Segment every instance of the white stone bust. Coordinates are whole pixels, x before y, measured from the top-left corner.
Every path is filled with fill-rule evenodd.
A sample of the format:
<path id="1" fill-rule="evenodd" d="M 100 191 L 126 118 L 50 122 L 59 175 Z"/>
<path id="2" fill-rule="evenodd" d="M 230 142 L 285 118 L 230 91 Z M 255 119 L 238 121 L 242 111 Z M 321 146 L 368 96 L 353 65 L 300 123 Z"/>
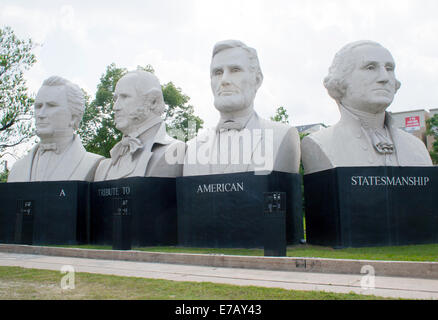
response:
<path id="1" fill-rule="evenodd" d="M 391 116 L 385 112 L 392 102 L 395 94 L 400 87 L 400 83 L 395 77 L 395 62 L 389 51 L 378 43 L 371 41 L 358 41 L 346 45 L 337 53 L 330 68 L 329 73 L 323 82 L 329 94 L 337 102 L 341 115 L 340 121 L 333 126 L 312 134 L 304 138 L 301 145 L 303 166 L 306 174 L 312 173 L 336 167 L 373 166 L 432 166 L 429 154 L 423 142 L 416 137 L 392 126 Z"/>
<path id="2" fill-rule="evenodd" d="M 57 76 L 53 76 L 44 81 L 35 99 L 34 110 L 36 133 L 41 141 L 25 157 L 17 161 L 12 168 L 8 178 L 8 182 L 49 181 L 71 180 L 92 181 L 98 164 L 103 157 L 86 152 L 79 138 L 75 133 L 82 118 L 85 108 L 83 92 L 78 86 L 65 79 Z"/>
<path id="3" fill-rule="evenodd" d="M 143 177 L 176 177 L 182 175 L 183 162 L 185 147 L 185 143 L 167 136 L 165 123 L 161 117 L 165 109 L 164 101 L 161 86 L 156 76 L 146 71 L 136 70 L 128 73 L 117 82 L 114 95 L 114 113 L 115 125 L 123 134 L 122 140 L 116 144 L 110 152 L 111 158 L 101 162 L 96 172 L 95 181 L 111 180 L 136 176 Z"/>
<path id="4" fill-rule="evenodd" d="M 207 130 L 188 142 L 184 170 L 185 176 L 254 171 L 268 173 L 273 170 L 282 172 L 297 173 L 299 169 L 300 154 L 299 137 L 296 129 L 284 124 L 271 121 L 260 118 L 254 110 L 254 98 L 263 81 L 263 75 L 259 63 L 256 50 L 237 40 L 224 40 L 214 45 L 210 69 L 211 87 L 214 98 L 214 106 L 219 111 L 220 119 L 218 125 L 214 128 Z"/>

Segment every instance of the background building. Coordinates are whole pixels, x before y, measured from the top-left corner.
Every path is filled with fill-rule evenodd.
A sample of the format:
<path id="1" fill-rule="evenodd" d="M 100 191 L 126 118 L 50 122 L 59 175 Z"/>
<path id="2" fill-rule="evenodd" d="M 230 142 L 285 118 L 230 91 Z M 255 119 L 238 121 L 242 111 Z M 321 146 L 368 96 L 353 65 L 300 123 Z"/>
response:
<path id="1" fill-rule="evenodd" d="M 298 126 L 296 126 L 297 131 L 301 134 L 303 134 L 308 133 L 308 134 L 319 131 L 325 128 L 327 128 L 327 126 L 322 123 L 315 123 L 317 124 L 313 124 Z"/>
<path id="2" fill-rule="evenodd" d="M 390 112 L 391 115 L 394 121 L 394 125 L 399 128 L 405 131 L 414 135 L 423 141 L 423 143 L 427 146 L 428 150 L 431 150 L 432 144 L 435 138 L 426 135 L 426 120 L 438 113 L 438 108 L 435 108 L 428 111 L 424 109 L 411 110 L 400 112 Z"/>
<path id="3" fill-rule="evenodd" d="M 435 140 L 436 139 L 432 136 L 427 136 L 426 139 L 427 139 L 426 141 L 428 150 L 430 150 L 432 149 L 432 145 Z M 429 116 L 432 117 L 436 114 L 438 114 L 438 108 L 434 108 L 429 110 Z"/>
<path id="4" fill-rule="evenodd" d="M 389 112 L 394 120 L 394 125 L 399 128 L 419 138 L 426 145 L 428 150 L 430 151 L 432 147 L 434 141 L 434 137 L 426 135 L 426 120 L 432 117 L 436 114 L 438 114 L 438 108 L 433 108 L 428 111 L 424 109 L 411 110 L 399 112 Z M 296 126 L 296 128 L 300 134 L 308 133 L 308 134 L 322 130 L 328 127 L 322 123 L 316 123 L 314 124 Z"/>

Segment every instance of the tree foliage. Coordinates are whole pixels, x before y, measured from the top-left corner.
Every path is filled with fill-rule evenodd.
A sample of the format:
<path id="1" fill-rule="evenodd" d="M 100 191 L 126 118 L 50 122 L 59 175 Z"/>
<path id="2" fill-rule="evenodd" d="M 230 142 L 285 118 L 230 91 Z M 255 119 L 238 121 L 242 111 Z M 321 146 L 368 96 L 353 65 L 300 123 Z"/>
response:
<path id="1" fill-rule="evenodd" d="M 115 144 L 121 139 L 122 133 L 114 127 L 113 96 L 117 82 L 129 71 L 125 68 L 119 68 L 113 63 L 107 67 L 105 72 L 101 77 L 97 89 L 95 99 L 90 102 L 88 97 L 84 116 L 78 132 L 87 151 L 102 155 L 106 157 L 110 157 L 110 151 Z M 169 134 L 174 137 L 186 141 L 190 134 L 194 134 L 202 127 L 203 121 L 194 114 L 193 106 L 187 104 L 190 98 L 185 94 L 171 82 L 162 85 L 163 95 L 166 106 L 164 117 Z M 139 66 L 138 69 L 154 73 L 153 67 L 149 65 L 143 67 Z"/>
<path id="2" fill-rule="evenodd" d="M 201 129 L 203 125 L 203 120 L 194 114 L 194 109 L 192 105 L 187 104 L 190 98 L 182 92 L 181 88 L 176 87 L 172 82 L 170 82 L 162 86 L 164 100 L 166 105 L 165 118 L 167 130 L 169 134 L 175 138 L 183 141 L 187 141 L 195 136 L 199 129 Z"/>
<path id="3" fill-rule="evenodd" d="M 434 137 L 435 141 L 433 143 L 431 151 L 430 149 L 430 154 L 433 162 L 435 165 L 438 164 L 438 114 L 436 114 L 432 117 L 430 118 L 426 121 L 427 131 L 426 129 L 426 134 Z"/>
<path id="4" fill-rule="evenodd" d="M 113 100 L 113 94 L 117 81 L 128 71 L 123 68 L 118 68 L 115 64 L 111 64 L 106 69 L 105 73 L 101 76 L 94 99 L 90 104 L 88 95 L 86 98 L 86 105 L 84 115 L 80 126 L 78 132 L 87 151 L 105 156 L 110 157 L 109 153 L 113 146 L 121 139 L 122 135 L 120 131 L 116 129 L 114 125 Z"/>
<path id="5" fill-rule="evenodd" d="M 9 173 L 9 171 L 6 166 L 2 172 L 0 172 L 0 183 L 4 183 L 7 182 L 8 177 Z"/>
<path id="6" fill-rule="evenodd" d="M 24 78 L 24 71 L 30 68 L 37 60 L 32 52 L 34 45 L 31 39 L 23 40 L 18 38 L 10 27 L 6 27 L 0 30 L 0 156 L 3 155 L 6 149 L 17 145 L 28 140 L 34 133 L 31 126 L 33 98 L 27 92 L 26 82 Z"/>
<path id="7" fill-rule="evenodd" d="M 278 107 L 274 116 L 270 118 L 273 121 L 279 122 L 287 124 L 289 123 L 289 119 L 288 121 L 289 116 L 286 109 L 282 106 L 281 106 L 279 107 Z"/>

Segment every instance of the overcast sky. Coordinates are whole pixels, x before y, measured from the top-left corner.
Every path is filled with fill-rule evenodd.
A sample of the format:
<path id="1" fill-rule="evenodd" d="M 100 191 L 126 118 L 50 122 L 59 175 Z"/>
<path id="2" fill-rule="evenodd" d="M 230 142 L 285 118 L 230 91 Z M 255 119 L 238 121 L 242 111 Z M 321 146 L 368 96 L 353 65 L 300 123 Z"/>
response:
<path id="1" fill-rule="evenodd" d="M 213 45 L 219 40 L 238 39 L 257 50 L 264 77 L 264 81 L 255 99 L 255 109 L 265 118 L 272 116 L 278 106 L 284 106 L 289 113 L 291 126 L 322 122 L 329 125 L 336 123 L 339 118 L 337 107 L 322 84 L 335 53 L 348 42 L 365 39 L 375 40 L 390 50 L 397 64 L 396 75 L 402 86 L 389 110 L 394 112 L 415 109 L 438 108 L 437 78 L 438 74 L 438 1 L 434 0 L 273 0 L 269 1 L 245 0 L 230 0 L 211 1 L 207 0 L 115 1 L 78 0 L 72 1 L 48 0 L 44 1 L 2 0 L 0 4 L 0 26 L 10 25 L 20 37 L 31 38 L 41 45 L 35 49 L 37 63 L 26 75 L 30 91 L 36 93 L 43 80 L 52 75 L 60 75 L 78 84 L 93 97 L 100 77 L 110 63 L 130 69 L 151 64 L 162 84 L 171 81 L 188 95 L 197 115 L 204 119 L 206 126 L 214 126 L 220 117 L 214 108 L 210 84 L 209 67 Z"/>

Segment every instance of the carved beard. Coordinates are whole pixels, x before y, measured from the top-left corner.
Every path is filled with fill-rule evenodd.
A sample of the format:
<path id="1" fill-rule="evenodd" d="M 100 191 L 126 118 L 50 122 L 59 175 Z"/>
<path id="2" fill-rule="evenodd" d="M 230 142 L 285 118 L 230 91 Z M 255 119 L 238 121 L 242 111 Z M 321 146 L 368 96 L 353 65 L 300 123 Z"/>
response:
<path id="1" fill-rule="evenodd" d="M 252 105 L 255 97 L 255 92 L 246 92 L 245 94 L 239 93 L 229 96 L 223 96 L 215 95 L 214 100 L 214 104 L 217 110 L 224 112 L 232 112 L 246 109 L 247 108 Z"/>
<path id="2" fill-rule="evenodd" d="M 117 117 L 115 122 L 116 128 L 126 135 L 130 133 L 133 130 L 140 126 L 153 116 L 149 106 L 141 106 L 136 108 L 131 112 L 127 114 L 121 114 Z"/>
<path id="3" fill-rule="evenodd" d="M 149 106 L 145 106 L 147 107 L 139 107 L 134 111 L 129 114 L 129 117 L 133 123 L 140 124 L 144 123 L 147 120 L 151 117 L 151 111 Z"/>

